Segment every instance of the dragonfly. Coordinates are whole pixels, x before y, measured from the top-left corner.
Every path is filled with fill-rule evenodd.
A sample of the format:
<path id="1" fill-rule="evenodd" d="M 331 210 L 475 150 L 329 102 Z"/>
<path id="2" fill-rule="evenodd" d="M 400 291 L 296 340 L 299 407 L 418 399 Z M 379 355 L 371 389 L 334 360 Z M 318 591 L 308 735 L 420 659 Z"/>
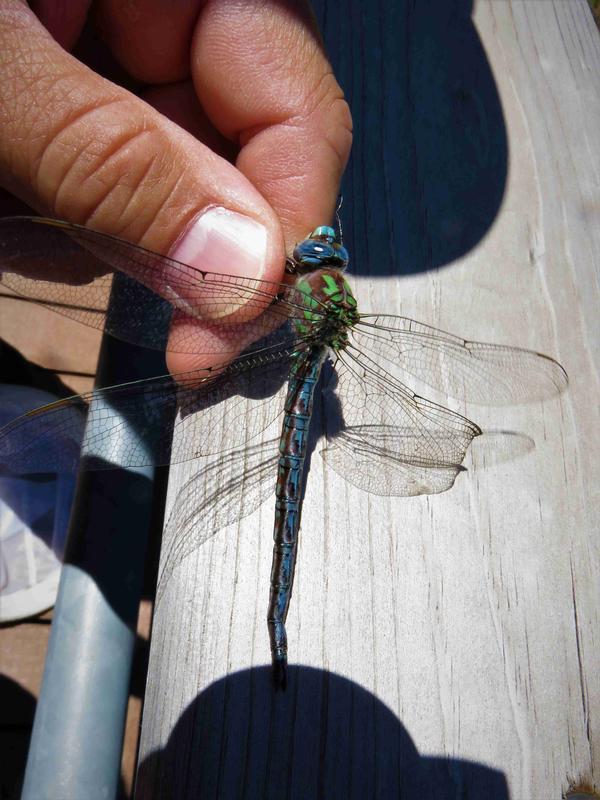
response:
<path id="1" fill-rule="evenodd" d="M 175 463 L 228 452 L 222 472 L 215 472 L 216 491 L 205 495 L 221 523 L 234 520 L 246 487 L 256 485 L 248 471 L 254 470 L 263 486 L 264 462 L 244 458 L 244 447 L 262 454 L 257 438 L 282 416 L 281 432 L 273 463 L 275 490 L 274 540 L 267 621 L 275 686 L 285 689 L 288 655 L 286 623 L 292 590 L 301 517 L 309 430 L 316 393 L 335 403 L 338 419 L 321 454 L 329 467 L 361 490 L 381 496 L 409 496 L 446 491 L 453 485 L 472 440 L 483 432 L 478 425 L 456 411 L 414 392 L 405 381 L 411 377 L 438 392 L 461 401 L 498 405 L 546 399 L 564 391 L 569 380 L 562 366 L 549 356 L 520 348 L 466 340 L 404 316 L 361 313 L 345 275 L 349 259 L 340 235 L 330 226 L 319 226 L 300 242 L 286 261 L 286 280 L 280 283 L 206 272 L 120 239 L 72 223 L 35 217 L 13 217 L 0 220 L 0 282 L 8 293 L 40 302 L 62 314 L 127 342 L 193 356 L 197 369 L 109 387 L 61 400 L 19 417 L 0 430 L 0 464 L 17 473 L 71 470 L 77 466 L 80 446 L 85 454 L 83 469 L 99 469 Z M 147 434 L 149 445 L 129 444 L 123 430 L 123 418 Z M 119 303 L 109 302 L 116 275 L 119 279 Z M 241 355 L 222 356 L 224 340 Z"/>

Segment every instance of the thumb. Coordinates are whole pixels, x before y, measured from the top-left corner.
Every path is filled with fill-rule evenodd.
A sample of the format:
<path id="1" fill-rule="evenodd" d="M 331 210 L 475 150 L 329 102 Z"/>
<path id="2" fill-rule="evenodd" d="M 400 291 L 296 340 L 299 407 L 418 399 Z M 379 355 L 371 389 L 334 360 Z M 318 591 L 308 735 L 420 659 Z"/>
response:
<path id="1" fill-rule="evenodd" d="M 275 281 L 281 279 L 284 261 L 283 237 L 276 215 L 262 196 L 236 168 L 138 98 L 96 74 L 61 48 L 51 37 L 28 8 L 16 0 L 4 0 L 0 14 L 0 183 L 39 211 L 121 237 L 205 270 Z M 161 292 L 161 276 L 157 276 L 152 287 Z"/>

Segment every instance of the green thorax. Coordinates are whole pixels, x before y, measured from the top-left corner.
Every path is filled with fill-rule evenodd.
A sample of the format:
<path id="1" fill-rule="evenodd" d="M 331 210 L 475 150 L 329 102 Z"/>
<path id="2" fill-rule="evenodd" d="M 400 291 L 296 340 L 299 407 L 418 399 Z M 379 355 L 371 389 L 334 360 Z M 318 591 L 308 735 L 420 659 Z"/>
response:
<path id="1" fill-rule="evenodd" d="M 301 276 L 295 286 L 300 294 L 297 299 L 304 305 L 303 319 L 294 320 L 295 328 L 300 335 L 314 337 L 316 343 L 328 346 L 335 350 L 344 349 L 348 343 L 348 331 L 358 320 L 357 304 L 349 285 L 339 269 L 331 268 L 308 272 Z"/>

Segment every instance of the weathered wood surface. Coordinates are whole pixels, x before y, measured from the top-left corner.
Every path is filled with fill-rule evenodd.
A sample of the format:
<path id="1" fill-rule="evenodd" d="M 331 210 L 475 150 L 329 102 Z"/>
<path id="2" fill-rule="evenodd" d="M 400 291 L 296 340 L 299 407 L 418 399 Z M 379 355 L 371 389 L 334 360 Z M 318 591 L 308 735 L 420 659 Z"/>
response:
<path id="1" fill-rule="evenodd" d="M 333 2 L 317 9 L 325 41 L 355 116 L 356 142 L 344 189 L 345 241 L 351 251 L 353 283 L 361 308 L 408 315 L 467 337 L 533 348 L 557 357 L 571 376 L 567 394 L 545 402 L 500 409 L 454 405 L 486 429 L 519 432 L 534 438 L 535 449 L 521 454 L 517 436 L 477 442 L 452 490 L 439 496 L 387 500 L 361 493 L 324 468 L 317 451 L 312 458 L 305 500 L 295 588 L 288 623 L 292 683 L 285 696 L 271 693 L 266 615 L 273 526 L 272 497 L 241 522 L 213 532 L 210 512 L 197 510 L 207 479 L 187 487 L 199 463 L 172 468 L 167 512 L 182 508 L 177 531 L 167 530 L 162 559 L 168 575 L 155 616 L 141 743 L 137 798 L 320 797 L 450 797 L 531 799 L 560 798 L 572 781 L 598 782 L 600 735 L 598 484 L 600 477 L 598 268 L 600 264 L 600 38 L 584 0 L 440 3 L 434 14 L 429 3 L 355 3 L 340 13 Z M 213 480 L 223 493 L 230 484 L 226 464 Z M 229 506 L 241 510 L 245 503 L 232 492 Z M 192 531 L 206 540 L 194 549 Z"/>

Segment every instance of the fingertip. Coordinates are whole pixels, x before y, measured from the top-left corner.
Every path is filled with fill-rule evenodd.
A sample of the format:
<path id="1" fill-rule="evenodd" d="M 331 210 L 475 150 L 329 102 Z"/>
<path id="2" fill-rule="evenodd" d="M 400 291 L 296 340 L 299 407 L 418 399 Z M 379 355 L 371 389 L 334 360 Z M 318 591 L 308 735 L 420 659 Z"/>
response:
<path id="1" fill-rule="evenodd" d="M 212 321 L 195 318 L 175 310 L 172 319 L 166 351 L 166 359 L 169 372 L 180 382 L 185 382 L 189 376 L 193 380 L 206 378 L 218 374 L 219 368 L 235 359 L 246 346 L 256 339 L 256 328 L 246 323 L 228 320 L 226 325 L 221 321 Z"/>

